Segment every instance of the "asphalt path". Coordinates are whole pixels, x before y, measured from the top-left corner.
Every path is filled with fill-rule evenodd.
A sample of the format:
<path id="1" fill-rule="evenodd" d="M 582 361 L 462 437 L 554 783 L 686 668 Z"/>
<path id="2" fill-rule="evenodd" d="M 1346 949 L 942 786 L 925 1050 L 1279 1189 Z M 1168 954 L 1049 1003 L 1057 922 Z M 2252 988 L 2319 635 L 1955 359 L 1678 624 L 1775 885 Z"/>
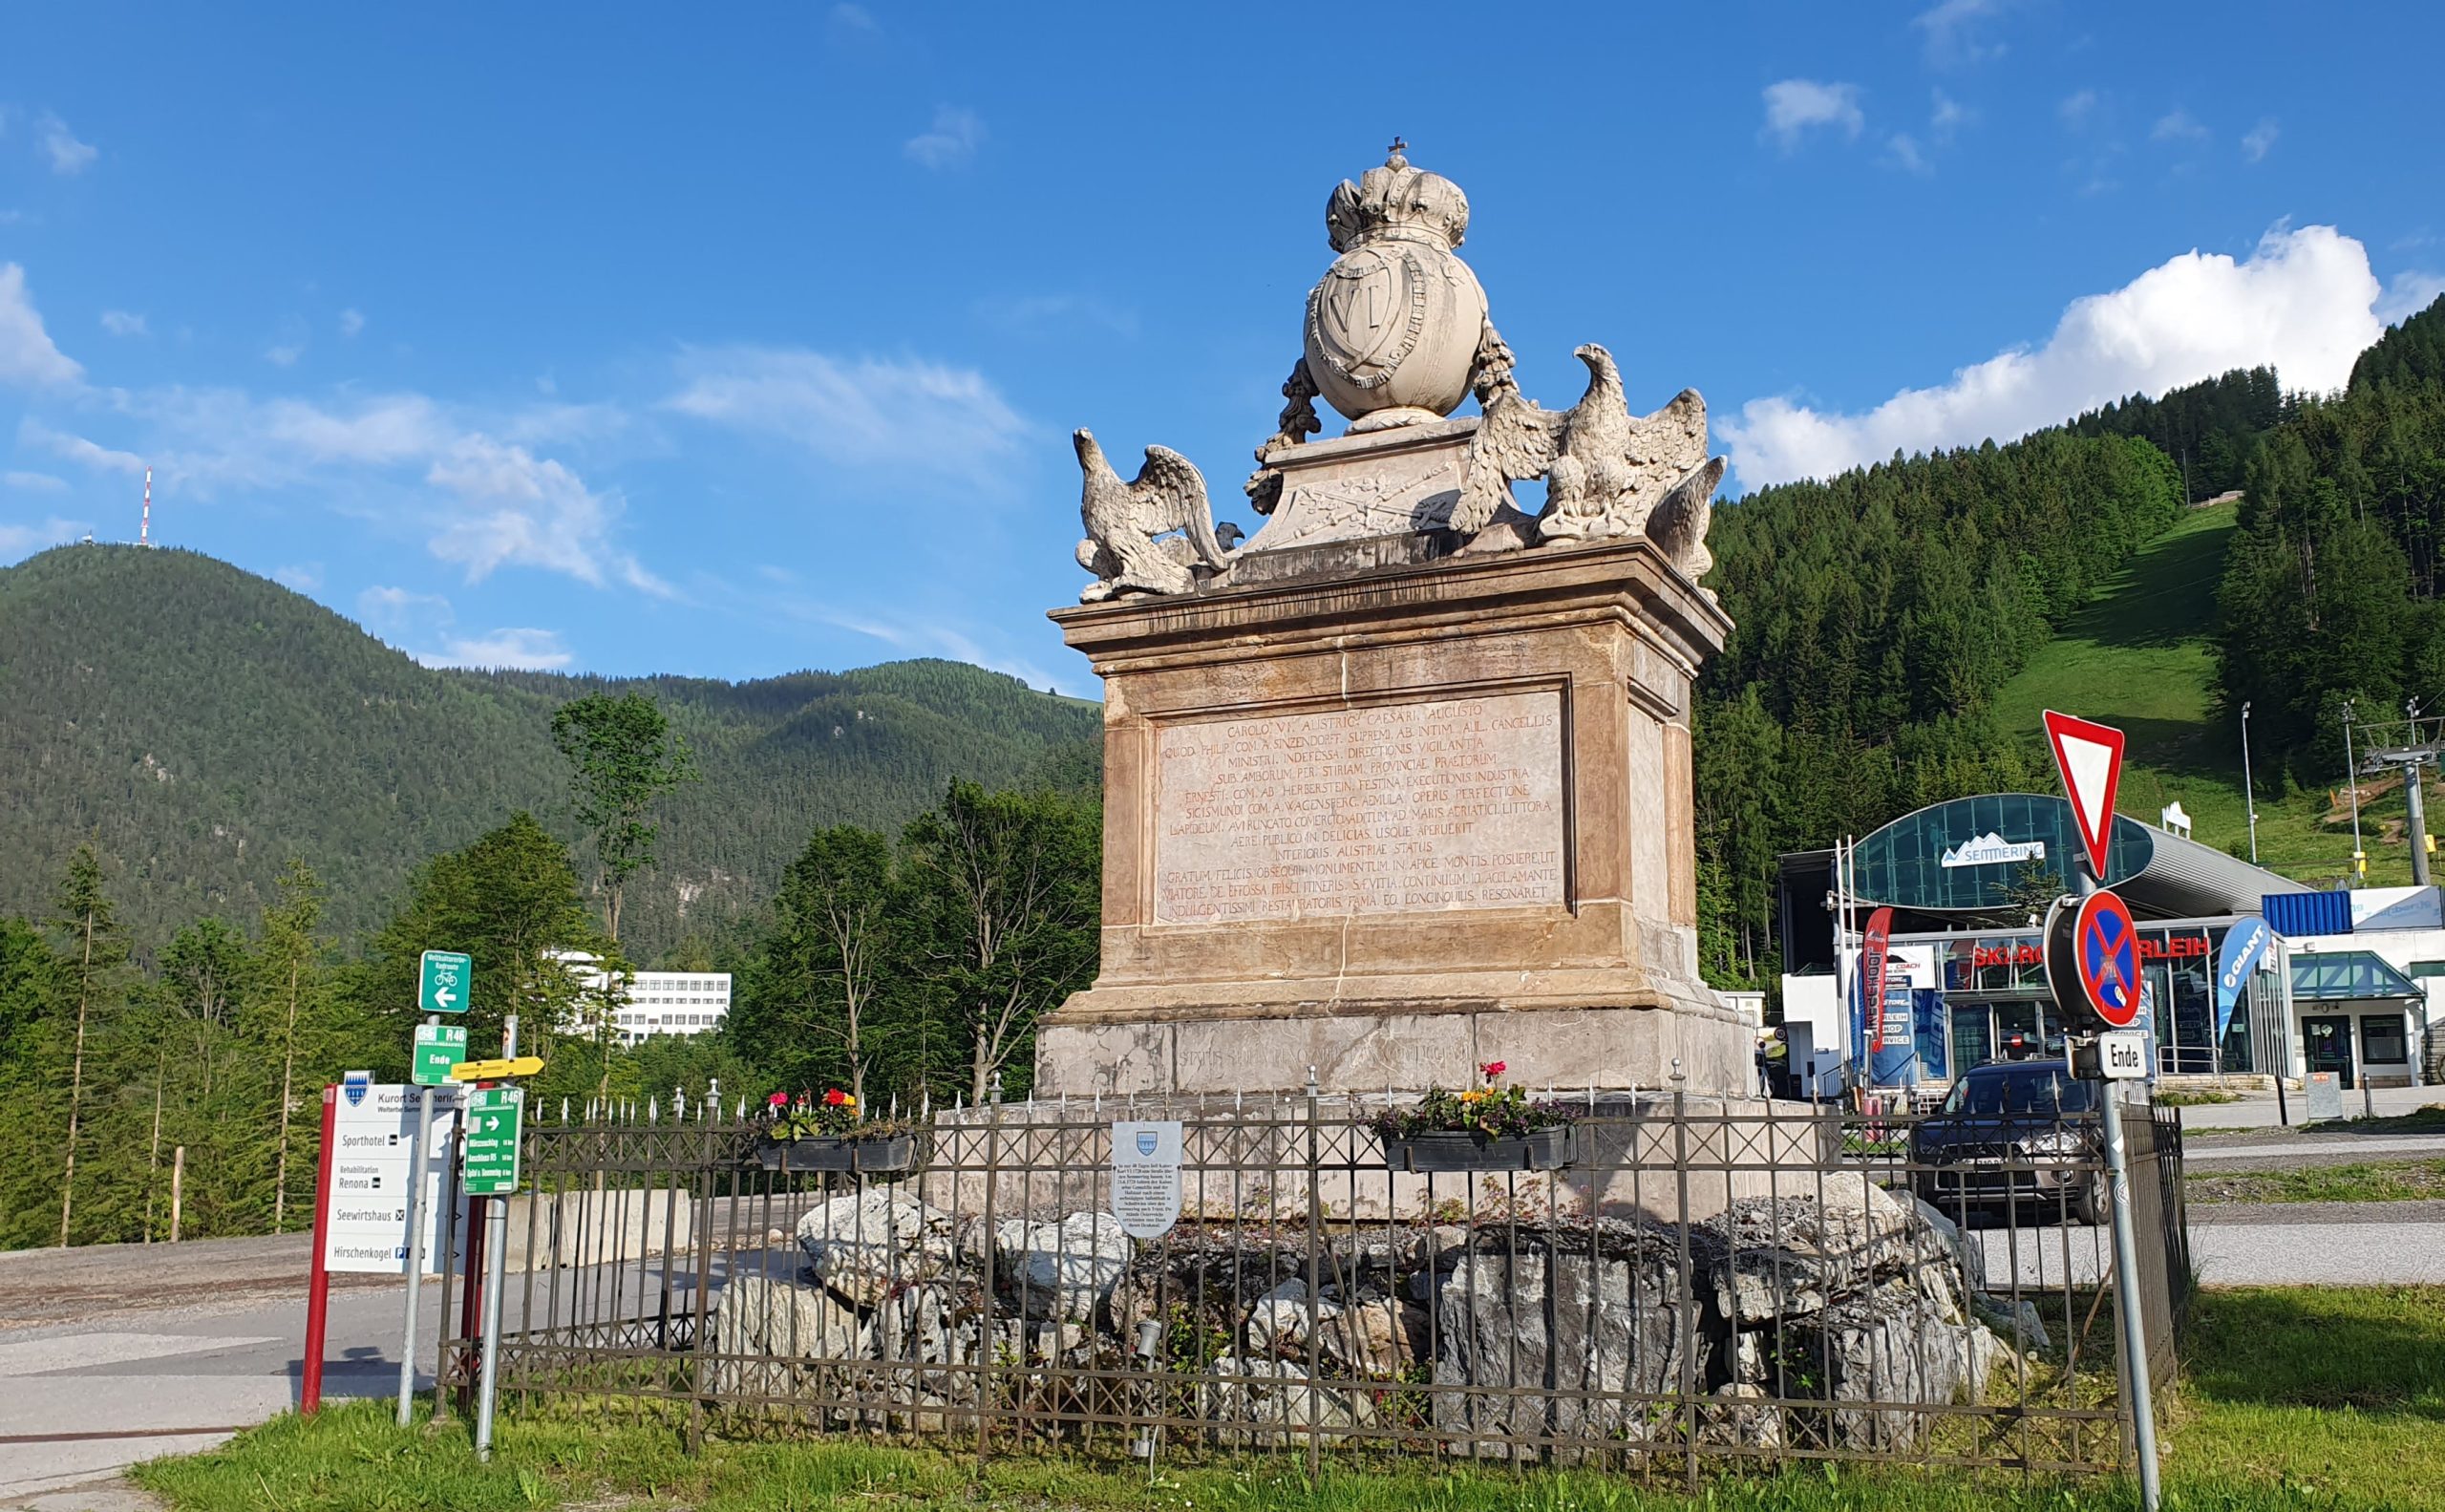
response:
<path id="1" fill-rule="evenodd" d="M 148 1458 L 199 1451 L 298 1404 L 302 1383 L 308 1244 L 295 1237 L 0 1254 L 0 1504 L 54 1488 L 86 1485 Z M 667 1272 L 661 1260 L 539 1273 L 506 1277 L 504 1330 L 516 1330 L 531 1294 L 537 1323 L 548 1309 L 559 1322 L 656 1317 L 669 1301 L 691 1310 L 696 1279 L 682 1256 Z M 327 1313 L 323 1389 L 326 1398 L 393 1395 L 397 1388 L 403 1283 L 388 1277 L 335 1277 Z M 430 1393 L 443 1288 L 427 1281 L 419 1299 L 417 1390 Z M 734 1257 L 716 1254 L 707 1295 L 716 1292 Z M 761 1251 L 741 1251 L 734 1263 L 758 1267 L 770 1263 Z"/>

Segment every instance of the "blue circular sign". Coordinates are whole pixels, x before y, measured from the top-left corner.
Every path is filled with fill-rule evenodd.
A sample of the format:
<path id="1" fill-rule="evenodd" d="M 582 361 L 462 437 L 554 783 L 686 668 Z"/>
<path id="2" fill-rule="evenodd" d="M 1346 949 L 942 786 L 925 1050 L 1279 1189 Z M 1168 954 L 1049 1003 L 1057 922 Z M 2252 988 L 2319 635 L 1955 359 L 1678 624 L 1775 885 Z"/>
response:
<path id="1" fill-rule="evenodd" d="M 2137 1020 L 2140 1009 L 2141 985 L 2136 924 L 2122 901 L 2111 890 L 2101 890 L 2083 900 L 2073 922 L 2073 954 L 2082 992 L 2097 1015 L 2113 1028 L 2126 1028 Z"/>

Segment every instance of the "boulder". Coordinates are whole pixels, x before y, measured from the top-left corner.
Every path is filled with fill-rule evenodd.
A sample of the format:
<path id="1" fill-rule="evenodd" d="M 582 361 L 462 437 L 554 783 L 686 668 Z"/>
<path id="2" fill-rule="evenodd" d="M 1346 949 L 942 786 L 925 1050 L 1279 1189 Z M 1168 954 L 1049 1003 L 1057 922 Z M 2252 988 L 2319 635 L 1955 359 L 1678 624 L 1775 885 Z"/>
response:
<path id="1" fill-rule="evenodd" d="M 1132 1243 L 1110 1213 L 1082 1211 L 1051 1224 L 1007 1223 L 996 1225 L 996 1279 L 1029 1318 L 1082 1323 L 1090 1319 L 1119 1279 L 1133 1256 Z"/>
<path id="2" fill-rule="evenodd" d="M 818 1280 L 861 1309 L 876 1307 L 898 1288 L 945 1276 L 956 1269 L 960 1254 L 959 1223 L 954 1216 L 889 1186 L 869 1186 L 820 1204 L 801 1217 L 795 1233 Z"/>
<path id="3" fill-rule="evenodd" d="M 866 1357 L 871 1348 L 871 1333 L 854 1310 L 811 1280 L 751 1273 L 734 1277 L 724 1287 L 711 1321 L 715 1350 L 723 1358 L 715 1373 L 716 1390 L 733 1394 L 788 1395 L 800 1388 L 822 1363 Z"/>
<path id="4" fill-rule="evenodd" d="M 1795 1434 L 1849 1450 L 1905 1450 L 1917 1445 L 1930 1419 L 1908 1407 L 1978 1401 L 2000 1351 L 1994 1336 L 1982 1324 L 1954 1322 L 1905 1283 L 1894 1282 L 1865 1295 L 1839 1302 L 1818 1316 L 1787 1328 L 1781 1349 L 1768 1360 L 1767 1393 L 1783 1397 L 1818 1397 L 1836 1405 L 1823 1415 L 1797 1408 L 1790 1414 Z M 1877 1403 L 1877 1407 L 1843 1408 L 1842 1403 Z"/>
<path id="5" fill-rule="evenodd" d="M 1607 1256 L 1541 1246 L 1467 1253 L 1437 1279 L 1435 1307 L 1437 1334 L 1433 1364 L 1435 1427 L 1458 1441 L 1478 1434 L 1644 1440 L 1650 1413 L 1648 1403 L 1572 1394 L 1669 1392 L 1678 1389 L 1682 1372 L 1680 1290 L 1666 1254 Z M 1528 1387 L 1538 1395 L 1480 1395 L 1472 1387 Z M 1705 1380 L 1703 1357 L 1692 1360 L 1696 1379 Z"/>
<path id="6" fill-rule="evenodd" d="M 1319 1297 L 1311 1310 L 1308 1290 L 1303 1280 L 1293 1279 L 1283 1282 L 1252 1303 L 1245 1325 L 1246 1353 L 1258 1357 L 1306 1357 L 1312 1323 L 1317 1326 L 1321 1349 L 1325 1331 L 1339 1322 L 1343 1311 L 1337 1303 Z"/>
<path id="7" fill-rule="evenodd" d="M 1224 1445 L 1268 1446 L 1302 1441 L 1313 1431 L 1329 1442 L 1351 1428 L 1371 1424 L 1376 1416 L 1373 1402 L 1365 1396 L 1314 1383 L 1302 1366 L 1292 1361 L 1226 1355 L 1212 1362 L 1208 1369 L 1213 1378 L 1201 1392 L 1202 1415 L 1214 1422 Z"/>

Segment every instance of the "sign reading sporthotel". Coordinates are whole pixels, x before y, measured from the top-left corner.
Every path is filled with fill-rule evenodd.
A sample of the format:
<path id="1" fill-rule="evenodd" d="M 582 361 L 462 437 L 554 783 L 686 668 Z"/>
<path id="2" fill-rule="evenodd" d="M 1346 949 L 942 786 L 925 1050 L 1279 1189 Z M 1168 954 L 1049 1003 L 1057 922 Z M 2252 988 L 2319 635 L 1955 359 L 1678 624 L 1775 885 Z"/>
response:
<path id="1" fill-rule="evenodd" d="M 1558 692 L 1542 691 L 1408 702 L 1170 725 L 1159 732 L 1155 918 L 1163 925 L 1317 916 L 1557 905 L 1565 902 L 1562 700 Z"/>

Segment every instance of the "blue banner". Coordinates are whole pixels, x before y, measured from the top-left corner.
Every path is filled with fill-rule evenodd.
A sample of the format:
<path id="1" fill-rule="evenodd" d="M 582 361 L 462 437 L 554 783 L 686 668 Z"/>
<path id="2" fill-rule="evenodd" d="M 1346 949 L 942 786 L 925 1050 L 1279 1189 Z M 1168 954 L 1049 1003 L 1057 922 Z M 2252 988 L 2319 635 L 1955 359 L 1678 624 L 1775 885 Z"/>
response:
<path id="1" fill-rule="evenodd" d="M 2220 950 L 2216 989 L 2217 1015 L 2217 1041 L 2220 1045 L 2225 1037 L 2236 1002 L 2250 973 L 2270 943 L 2271 935 L 2263 918 L 2245 917 L 2237 921 L 2227 931 Z"/>

